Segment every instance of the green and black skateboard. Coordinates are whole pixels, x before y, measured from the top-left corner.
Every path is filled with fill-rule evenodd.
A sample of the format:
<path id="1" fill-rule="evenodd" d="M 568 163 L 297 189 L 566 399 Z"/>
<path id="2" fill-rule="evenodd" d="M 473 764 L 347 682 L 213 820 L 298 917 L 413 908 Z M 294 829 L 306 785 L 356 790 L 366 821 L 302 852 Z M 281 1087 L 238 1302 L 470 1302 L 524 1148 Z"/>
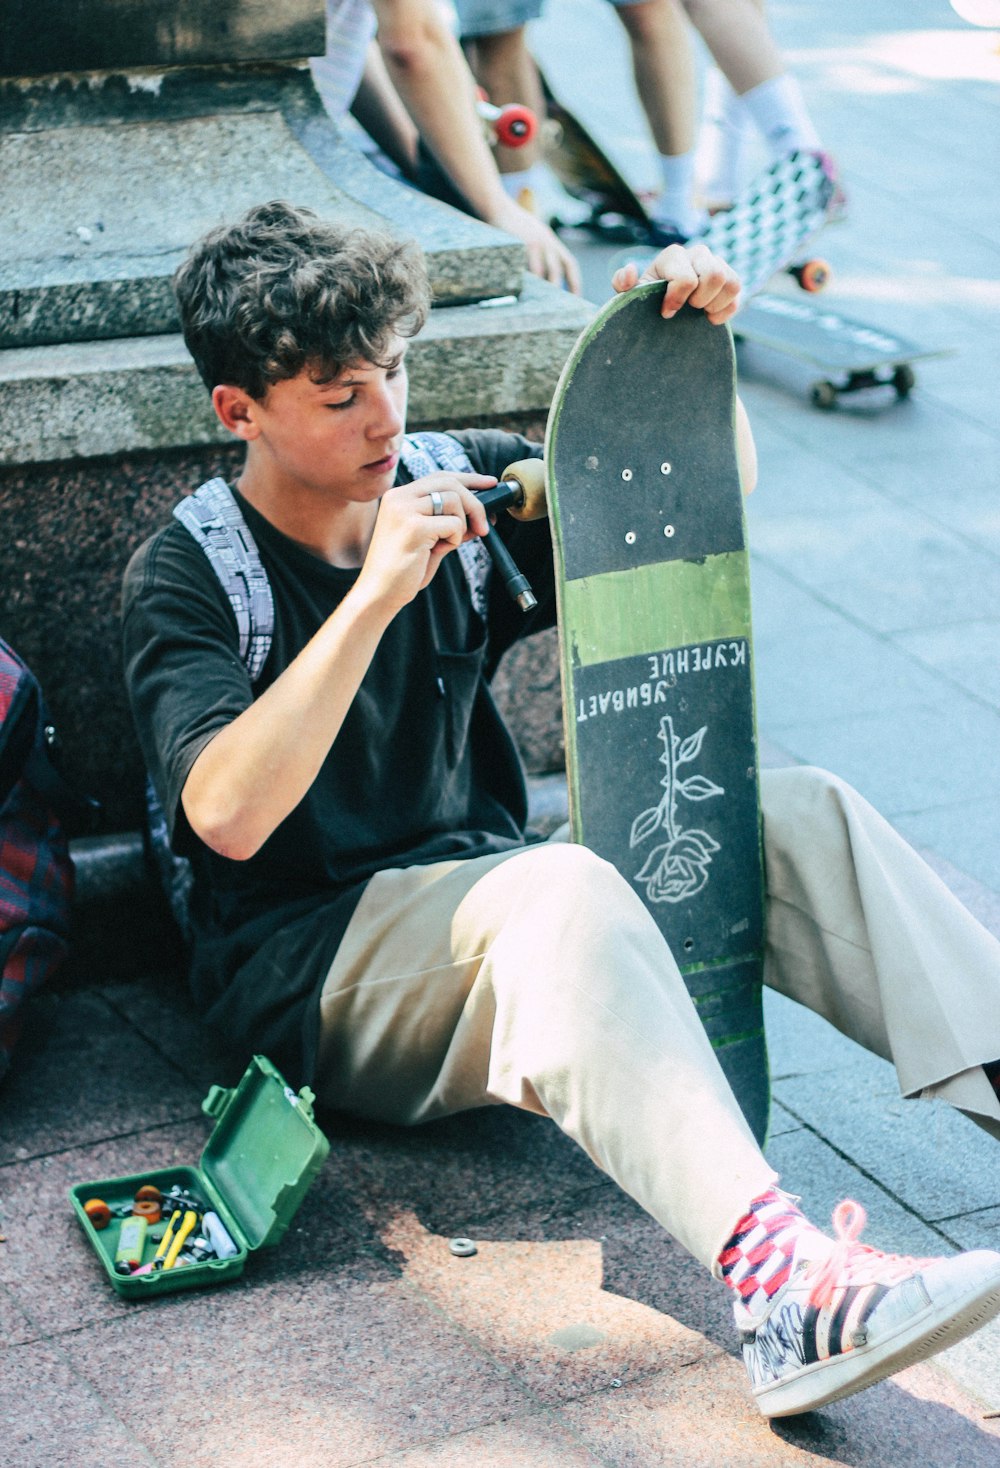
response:
<path id="1" fill-rule="evenodd" d="M 754 1134 L 763 1141 L 769 1115 L 769 1081 L 762 1015 L 763 877 L 747 544 L 735 441 L 735 368 L 731 334 L 689 307 L 667 322 L 658 315 L 664 286 L 656 284 L 616 297 L 603 308 L 580 338 L 562 374 L 551 408 L 546 443 L 546 485 L 556 562 L 568 777 L 573 837 L 613 863 L 643 899 L 667 940 Z"/>

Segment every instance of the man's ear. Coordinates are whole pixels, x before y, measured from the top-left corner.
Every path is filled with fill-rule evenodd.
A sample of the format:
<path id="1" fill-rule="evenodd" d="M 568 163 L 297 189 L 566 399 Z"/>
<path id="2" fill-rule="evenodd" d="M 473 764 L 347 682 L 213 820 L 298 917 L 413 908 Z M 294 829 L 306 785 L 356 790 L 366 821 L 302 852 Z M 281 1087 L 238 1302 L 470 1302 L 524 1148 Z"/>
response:
<path id="1" fill-rule="evenodd" d="M 257 402 L 244 390 L 233 385 L 219 384 L 212 390 L 212 403 L 217 416 L 222 424 L 227 430 L 245 441 L 251 441 L 260 434 L 260 426 L 257 420 Z"/>

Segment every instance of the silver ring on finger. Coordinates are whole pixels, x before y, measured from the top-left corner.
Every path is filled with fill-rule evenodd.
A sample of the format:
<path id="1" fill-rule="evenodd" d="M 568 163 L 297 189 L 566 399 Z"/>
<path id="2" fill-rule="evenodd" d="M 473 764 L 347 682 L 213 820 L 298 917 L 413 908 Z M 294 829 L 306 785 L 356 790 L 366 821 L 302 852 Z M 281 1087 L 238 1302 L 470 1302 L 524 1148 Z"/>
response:
<path id="1" fill-rule="evenodd" d="M 443 512 L 443 499 L 441 494 L 436 491 L 431 491 L 429 496 L 431 501 L 433 516 L 440 516 Z"/>

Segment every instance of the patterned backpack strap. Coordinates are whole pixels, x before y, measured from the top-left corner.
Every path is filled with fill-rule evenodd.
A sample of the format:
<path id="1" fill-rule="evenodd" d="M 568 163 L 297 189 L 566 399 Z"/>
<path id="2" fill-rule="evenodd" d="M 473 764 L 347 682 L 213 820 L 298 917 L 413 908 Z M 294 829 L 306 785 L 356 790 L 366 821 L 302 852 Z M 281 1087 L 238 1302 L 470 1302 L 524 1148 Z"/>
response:
<path id="1" fill-rule="evenodd" d="M 475 472 L 470 460 L 459 442 L 448 434 L 433 432 L 410 434 L 403 441 L 401 457 L 412 478 L 416 479 L 443 470 L 461 473 Z M 460 546 L 458 555 L 468 586 L 472 603 L 477 613 L 486 620 L 488 600 L 487 584 L 492 567 L 492 562 L 481 540 L 476 539 Z"/>
<path id="2" fill-rule="evenodd" d="M 255 542 L 229 486 L 220 477 L 207 482 L 174 508 L 173 514 L 188 530 L 204 551 L 231 604 L 237 622 L 240 656 L 253 683 L 259 677 L 270 649 L 274 626 L 274 605 L 272 591 Z"/>
<path id="3" fill-rule="evenodd" d="M 174 517 L 185 526 L 206 555 L 232 607 L 238 628 L 240 656 L 252 682 L 256 681 L 262 671 L 272 643 L 274 624 L 273 594 L 255 542 L 229 486 L 220 477 L 207 482 L 173 508 Z M 189 909 L 194 877 L 189 859 L 176 855 L 170 845 L 166 815 L 151 778 L 147 774 L 145 795 L 147 840 L 169 905 L 185 941 L 190 941 L 191 931 Z"/>

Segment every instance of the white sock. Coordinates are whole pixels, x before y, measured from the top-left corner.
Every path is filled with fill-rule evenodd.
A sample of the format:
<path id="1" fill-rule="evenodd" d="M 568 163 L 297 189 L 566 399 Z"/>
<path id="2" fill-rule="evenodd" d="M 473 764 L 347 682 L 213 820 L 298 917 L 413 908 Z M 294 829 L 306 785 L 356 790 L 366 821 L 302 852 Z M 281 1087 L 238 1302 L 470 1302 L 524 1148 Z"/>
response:
<path id="1" fill-rule="evenodd" d="M 537 162 L 526 169 L 500 174 L 501 183 L 506 193 L 516 201 L 524 190 L 536 192 L 545 185 L 545 176 L 543 166 Z"/>
<path id="2" fill-rule="evenodd" d="M 689 237 L 699 232 L 705 224 L 705 213 L 694 205 L 694 185 L 695 153 L 691 152 L 675 155 L 659 155 L 662 189 L 651 211 L 655 224 L 673 226 L 682 236 Z"/>
<path id="3" fill-rule="evenodd" d="M 759 85 L 742 95 L 741 101 L 767 141 L 774 158 L 779 158 L 797 150 L 819 149 L 821 145 L 819 137 L 810 119 L 799 84 L 790 74 L 786 73 Z"/>
<path id="4" fill-rule="evenodd" d="M 719 69 L 711 67 L 705 78 L 704 113 L 696 156 L 696 174 L 700 196 L 710 204 L 729 204 L 739 195 L 746 181 L 746 160 L 753 133 L 752 120 L 743 103 Z"/>

